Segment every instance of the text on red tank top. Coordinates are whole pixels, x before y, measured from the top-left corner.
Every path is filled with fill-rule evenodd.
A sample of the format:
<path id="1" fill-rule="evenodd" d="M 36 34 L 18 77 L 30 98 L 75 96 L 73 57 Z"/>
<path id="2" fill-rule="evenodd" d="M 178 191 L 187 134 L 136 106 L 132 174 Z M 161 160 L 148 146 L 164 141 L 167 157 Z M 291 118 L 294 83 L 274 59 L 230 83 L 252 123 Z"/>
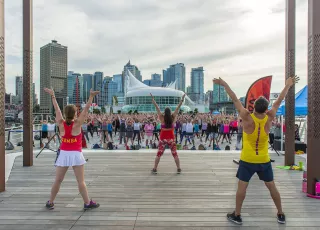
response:
<path id="1" fill-rule="evenodd" d="M 61 144 L 60 148 L 61 150 L 72 151 L 82 151 L 82 134 L 80 133 L 79 135 L 75 136 L 72 135 L 72 130 L 74 123 L 73 121 L 69 126 L 66 122 L 63 122 L 65 133 L 63 137 L 61 137 Z"/>

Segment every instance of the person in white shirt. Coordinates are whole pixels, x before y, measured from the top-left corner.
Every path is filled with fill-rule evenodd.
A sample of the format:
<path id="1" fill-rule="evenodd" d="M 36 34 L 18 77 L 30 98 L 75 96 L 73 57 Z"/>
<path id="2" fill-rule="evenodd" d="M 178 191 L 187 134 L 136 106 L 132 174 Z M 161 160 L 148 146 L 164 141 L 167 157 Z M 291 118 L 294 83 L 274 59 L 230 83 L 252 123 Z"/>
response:
<path id="1" fill-rule="evenodd" d="M 54 136 L 55 134 L 56 125 L 55 124 L 52 120 L 51 122 L 47 124 L 48 133 L 48 137 L 49 141 L 52 137 L 54 137 L 53 140 L 55 144 L 56 142 L 56 140 Z"/>
<path id="2" fill-rule="evenodd" d="M 194 139 L 193 121 L 192 120 L 190 117 L 188 120 L 188 123 L 186 125 L 186 136 L 185 145 L 187 145 L 187 141 L 189 140 L 189 143 L 191 139 L 193 146 L 195 146 Z"/>
<path id="3" fill-rule="evenodd" d="M 186 120 L 181 121 L 183 122 L 182 125 L 180 139 L 180 145 L 182 143 L 183 139 L 183 138 L 186 134 L 186 123 L 187 125 Z"/>
<path id="4" fill-rule="evenodd" d="M 134 126 L 133 124 L 134 128 L 134 132 L 133 141 L 134 142 L 136 136 L 138 136 L 138 144 L 142 143 L 141 142 L 140 129 L 141 131 L 141 123 L 137 120 L 139 119 L 135 119 Z"/>

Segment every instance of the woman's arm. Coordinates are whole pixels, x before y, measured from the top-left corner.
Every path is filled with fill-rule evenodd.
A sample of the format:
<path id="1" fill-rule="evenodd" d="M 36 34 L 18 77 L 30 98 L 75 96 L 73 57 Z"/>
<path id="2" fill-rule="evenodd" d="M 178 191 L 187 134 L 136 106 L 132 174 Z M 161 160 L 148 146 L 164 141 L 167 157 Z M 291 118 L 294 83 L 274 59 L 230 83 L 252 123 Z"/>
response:
<path id="1" fill-rule="evenodd" d="M 159 107 L 154 99 L 153 95 L 150 93 L 150 95 L 152 98 L 152 102 L 156 108 L 157 112 L 159 117 L 163 115 L 162 114 Z"/>
<path id="2" fill-rule="evenodd" d="M 52 102 L 55 110 L 56 116 L 56 121 L 59 125 L 63 120 L 63 116 L 59 106 L 58 105 L 53 89 L 44 88 L 44 91 L 51 95 Z"/>
<path id="3" fill-rule="evenodd" d="M 174 117 L 176 117 L 180 109 L 180 108 L 182 105 L 185 98 L 186 94 L 184 94 L 180 102 L 175 110 L 173 114 Z"/>
<path id="4" fill-rule="evenodd" d="M 90 95 L 88 100 L 83 110 L 79 116 L 78 121 L 79 121 L 81 125 L 82 124 L 88 115 L 88 112 L 92 103 L 94 97 L 99 94 L 99 91 L 94 91 L 90 90 Z"/>

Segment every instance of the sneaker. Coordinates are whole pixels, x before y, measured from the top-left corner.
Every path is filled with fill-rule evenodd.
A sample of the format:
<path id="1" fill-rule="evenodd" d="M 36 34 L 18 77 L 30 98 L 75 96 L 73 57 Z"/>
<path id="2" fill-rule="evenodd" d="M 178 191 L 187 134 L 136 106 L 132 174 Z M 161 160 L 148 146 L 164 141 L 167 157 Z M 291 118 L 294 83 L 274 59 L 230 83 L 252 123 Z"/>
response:
<path id="1" fill-rule="evenodd" d="M 235 213 L 235 212 L 231 213 L 228 213 L 227 215 L 227 219 L 232 222 L 239 225 L 242 225 L 242 220 L 241 215 L 236 216 Z"/>
<path id="2" fill-rule="evenodd" d="M 277 214 L 277 222 L 281 224 L 285 224 L 286 222 L 285 215 L 283 214 Z"/>
<path id="3" fill-rule="evenodd" d="M 50 201 L 47 201 L 46 206 L 47 209 L 49 210 L 53 210 L 54 208 L 54 203 L 50 203 Z"/>
<path id="4" fill-rule="evenodd" d="M 177 174 L 181 174 L 181 169 L 177 169 Z"/>
<path id="5" fill-rule="evenodd" d="M 157 174 L 157 169 L 153 169 L 150 171 L 154 174 Z"/>
<path id="6" fill-rule="evenodd" d="M 92 209 L 97 208 L 101 205 L 100 204 L 95 202 L 91 200 L 89 204 L 90 205 L 84 204 L 84 210 L 88 210 Z"/>

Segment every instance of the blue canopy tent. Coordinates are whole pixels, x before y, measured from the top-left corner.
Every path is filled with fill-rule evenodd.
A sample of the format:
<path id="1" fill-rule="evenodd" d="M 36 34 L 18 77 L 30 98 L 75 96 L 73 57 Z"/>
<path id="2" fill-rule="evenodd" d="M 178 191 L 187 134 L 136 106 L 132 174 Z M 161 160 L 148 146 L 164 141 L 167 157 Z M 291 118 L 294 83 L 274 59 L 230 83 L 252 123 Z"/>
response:
<path id="1" fill-rule="evenodd" d="M 213 115 L 217 115 L 221 113 L 218 111 L 213 111 L 212 113 Z"/>
<path id="2" fill-rule="evenodd" d="M 307 115 L 308 111 L 308 99 L 307 101 L 308 95 L 308 88 L 306 85 L 305 87 L 301 89 L 298 93 L 295 94 L 295 116 L 300 116 Z M 277 112 L 277 115 L 285 115 L 285 101 L 282 101 L 282 102 Z"/>

